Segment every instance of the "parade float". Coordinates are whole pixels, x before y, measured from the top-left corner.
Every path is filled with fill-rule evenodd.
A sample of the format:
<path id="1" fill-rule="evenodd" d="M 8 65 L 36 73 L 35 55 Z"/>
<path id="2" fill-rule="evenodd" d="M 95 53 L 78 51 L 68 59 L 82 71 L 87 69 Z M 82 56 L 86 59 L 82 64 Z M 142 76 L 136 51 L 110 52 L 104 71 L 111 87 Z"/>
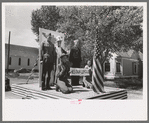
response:
<path id="1" fill-rule="evenodd" d="M 36 61 L 38 62 L 39 72 L 39 81 L 37 82 L 33 82 L 29 81 L 29 77 L 26 83 L 22 83 L 22 82 L 16 84 L 12 84 L 11 87 L 12 93 L 26 99 L 100 99 L 98 100 L 103 99 L 127 99 L 127 91 L 124 89 L 109 87 L 104 87 L 105 93 L 99 93 L 101 92 L 96 93 L 93 89 L 86 88 L 81 85 L 75 86 L 73 86 L 73 93 L 67 94 L 65 94 L 55 91 L 55 86 L 51 86 L 52 90 L 42 91 L 41 88 L 41 78 L 42 68 L 42 64 L 40 64 L 40 59 L 39 59 Z M 43 34 L 46 34 L 51 33 L 53 37 L 52 39 L 52 43 L 55 43 L 55 37 L 60 35 L 63 41 L 62 43 L 62 47 L 64 47 L 64 34 L 62 33 L 41 28 L 39 28 L 39 45 L 40 45 L 42 41 L 46 40 Z M 70 76 L 86 76 L 88 75 L 88 71 L 87 70 L 83 68 L 79 68 L 75 69 L 71 68 L 71 71 Z M 49 81 L 54 81 L 54 70 L 51 74 L 51 80 Z M 41 54 L 40 51 L 41 46 L 39 49 L 39 58 Z"/>

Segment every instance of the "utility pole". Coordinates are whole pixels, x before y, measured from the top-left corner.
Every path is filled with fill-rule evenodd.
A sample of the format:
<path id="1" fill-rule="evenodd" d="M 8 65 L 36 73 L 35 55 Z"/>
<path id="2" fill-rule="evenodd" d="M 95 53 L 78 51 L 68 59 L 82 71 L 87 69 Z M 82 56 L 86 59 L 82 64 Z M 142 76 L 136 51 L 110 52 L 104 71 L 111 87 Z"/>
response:
<path id="1" fill-rule="evenodd" d="M 9 65 L 9 60 L 10 48 L 10 36 L 11 32 L 9 30 L 9 34 L 8 45 L 8 52 L 7 65 L 7 73 L 8 75 Z"/>

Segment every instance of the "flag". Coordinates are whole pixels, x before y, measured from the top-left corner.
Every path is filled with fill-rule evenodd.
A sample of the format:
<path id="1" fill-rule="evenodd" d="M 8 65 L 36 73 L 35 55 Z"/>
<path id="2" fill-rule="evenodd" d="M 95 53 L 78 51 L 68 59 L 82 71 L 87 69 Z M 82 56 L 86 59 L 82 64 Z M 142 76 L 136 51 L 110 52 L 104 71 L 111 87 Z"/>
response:
<path id="1" fill-rule="evenodd" d="M 95 47 L 94 51 L 93 64 L 93 69 L 92 80 L 93 88 L 94 92 L 98 93 L 102 92 L 106 92 L 104 90 L 103 80 L 104 82 L 103 78 L 104 78 L 102 73 L 103 73 L 102 67 L 100 61 L 100 54 L 99 50 L 100 46 L 98 38 L 99 32 L 97 28 L 96 31 L 96 36 Z"/>

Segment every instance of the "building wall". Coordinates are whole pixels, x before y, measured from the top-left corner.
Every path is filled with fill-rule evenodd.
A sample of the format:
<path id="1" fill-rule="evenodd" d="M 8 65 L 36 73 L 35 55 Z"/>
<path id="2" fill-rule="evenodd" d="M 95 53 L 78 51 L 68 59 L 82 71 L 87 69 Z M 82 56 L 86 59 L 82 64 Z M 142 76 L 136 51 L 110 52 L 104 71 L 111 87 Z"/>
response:
<path id="1" fill-rule="evenodd" d="M 138 62 L 137 60 L 123 59 L 123 75 L 125 76 L 129 76 L 138 75 Z M 136 67 L 136 74 L 134 74 L 134 70 L 133 63 L 136 63 L 137 64 Z"/>
<path id="2" fill-rule="evenodd" d="M 12 56 L 11 54 L 10 58 L 11 56 L 11 65 L 9 65 L 9 69 L 20 69 L 21 68 L 32 69 L 35 63 L 35 58 L 32 58 L 20 56 Z M 7 67 L 7 54 L 5 58 L 5 64 L 6 62 L 5 67 L 6 69 Z M 19 65 L 19 58 L 21 58 L 21 65 Z M 30 59 L 30 63 L 28 66 L 28 59 Z M 35 68 L 38 69 L 37 65 Z"/>
<path id="3" fill-rule="evenodd" d="M 14 45 L 10 45 L 10 50 L 11 64 L 9 65 L 9 69 L 19 69 L 21 68 L 32 69 L 35 63 L 38 56 L 38 50 L 37 48 L 27 47 Z M 7 67 L 8 51 L 8 46 L 6 43 L 5 48 L 5 70 Z M 21 58 L 21 63 L 19 66 L 19 58 Z M 28 59 L 30 59 L 30 63 L 28 66 Z M 38 66 L 36 66 L 35 69 L 38 69 Z"/>
<path id="4" fill-rule="evenodd" d="M 129 58 L 112 58 L 109 60 L 110 66 L 110 70 L 109 72 L 105 72 L 105 63 L 104 66 L 104 74 L 105 78 L 111 79 L 119 77 L 132 76 L 138 76 L 139 67 L 138 66 L 138 60 Z M 116 63 L 120 63 L 120 72 L 117 72 Z M 134 75 L 134 70 L 133 63 L 136 63 L 136 72 Z"/>

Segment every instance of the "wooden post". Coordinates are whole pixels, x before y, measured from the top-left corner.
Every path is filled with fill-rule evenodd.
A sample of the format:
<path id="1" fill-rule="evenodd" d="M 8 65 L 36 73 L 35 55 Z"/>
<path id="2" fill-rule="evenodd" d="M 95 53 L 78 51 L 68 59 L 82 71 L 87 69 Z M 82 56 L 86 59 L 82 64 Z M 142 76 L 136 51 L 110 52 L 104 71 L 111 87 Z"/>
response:
<path id="1" fill-rule="evenodd" d="M 9 59 L 10 47 L 10 36 L 11 32 L 9 30 L 9 34 L 8 45 L 8 52 L 7 65 L 7 73 L 8 75 L 9 67 Z"/>
<path id="2" fill-rule="evenodd" d="M 42 36 L 42 32 L 40 27 L 39 29 L 39 61 L 38 59 L 39 63 L 39 87 L 41 87 L 42 81 L 41 83 L 42 73 L 42 64 L 40 63 L 41 55 L 41 48 Z"/>

